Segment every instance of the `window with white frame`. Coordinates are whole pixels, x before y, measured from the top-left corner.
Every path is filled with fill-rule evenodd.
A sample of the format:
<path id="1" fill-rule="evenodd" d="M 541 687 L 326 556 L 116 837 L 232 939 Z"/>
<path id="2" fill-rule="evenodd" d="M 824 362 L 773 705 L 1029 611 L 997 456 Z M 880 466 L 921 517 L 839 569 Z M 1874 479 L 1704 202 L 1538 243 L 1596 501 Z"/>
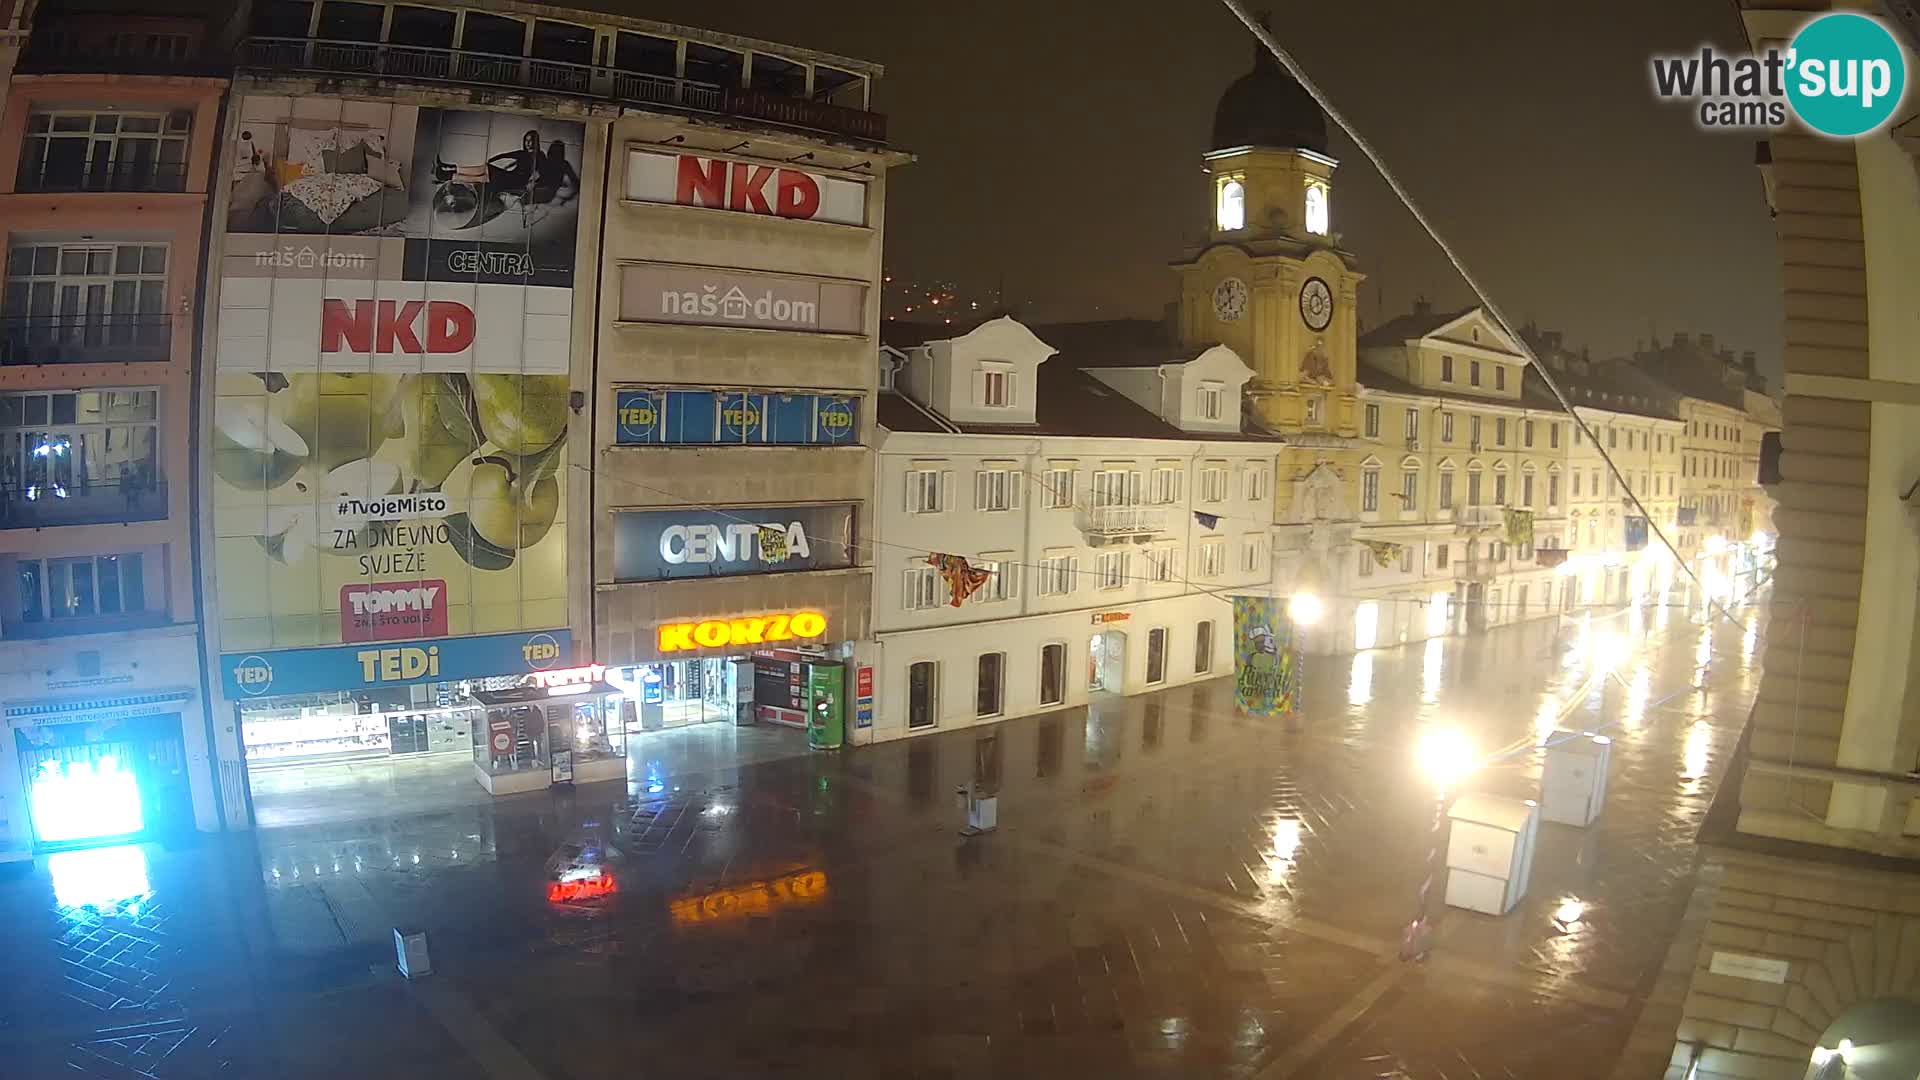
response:
<path id="1" fill-rule="evenodd" d="M 1531 508 L 1534 504 L 1534 476 L 1530 474 L 1523 474 L 1521 484 L 1521 504 L 1525 507 Z"/>
<path id="2" fill-rule="evenodd" d="M 1419 495 L 1420 473 L 1418 469 L 1405 469 L 1402 474 L 1401 507 L 1402 511 L 1417 511 L 1419 503 Z"/>
<path id="3" fill-rule="evenodd" d="M 1454 505 L 1454 473 L 1451 469 L 1440 471 L 1438 487 L 1438 505 L 1440 510 L 1451 510 Z"/>
<path id="4" fill-rule="evenodd" d="M 1199 471 L 1198 484 L 1199 488 L 1198 495 L 1200 501 L 1208 503 L 1220 503 L 1226 501 L 1228 490 L 1228 468 L 1223 464 L 1210 464 Z"/>
<path id="5" fill-rule="evenodd" d="M 1404 412 L 1403 430 L 1405 439 L 1411 442 L 1417 442 L 1419 435 L 1419 412 L 1414 408 L 1407 408 Z"/>
<path id="6" fill-rule="evenodd" d="M 1198 543 L 1197 574 L 1203 578 L 1218 578 L 1224 573 L 1226 544 L 1224 538 L 1208 538 Z"/>
<path id="7" fill-rule="evenodd" d="M 1309 393 L 1305 399 L 1305 424 L 1317 426 L 1325 424 L 1325 395 L 1317 393 Z"/>
<path id="8" fill-rule="evenodd" d="M 1469 382 L 1470 386 L 1477 387 L 1481 385 L 1481 361 L 1474 359 L 1470 359 L 1469 364 Z"/>
<path id="9" fill-rule="evenodd" d="M 1477 449 L 1482 445 L 1482 416 L 1475 415 L 1469 417 L 1469 440 L 1472 448 Z"/>
<path id="10" fill-rule="evenodd" d="M 1146 553 L 1149 579 L 1157 583 L 1168 583 L 1176 580 L 1179 573 L 1181 550 L 1177 545 L 1160 545 L 1149 549 Z"/>
<path id="11" fill-rule="evenodd" d="M 186 160 L 194 112 L 184 108 L 165 111 L 87 110 L 34 111 L 28 118 L 26 138 L 22 150 L 17 190 L 24 192 L 97 191 L 184 191 L 186 176 Z"/>
<path id="12" fill-rule="evenodd" d="M 1560 445 L 1560 425 L 1556 422 L 1548 424 L 1549 444 L 1549 449 L 1558 449 Z"/>
<path id="13" fill-rule="evenodd" d="M 102 346 L 164 345 L 168 339 L 167 273 L 170 252 L 166 244 L 45 243 L 13 245 L 8 254 L 3 308 L 14 333 L 27 343 Z"/>
<path id="14" fill-rule="evenodd" d="M 1369 467 L 1362 470 L 1361 511 L 1369 513 L 1377 512 L 1379 508 L 1379 493 L 1380 470 L 1376 467 Z"/>
<path id="15" fill-rule="evenodd" d="M 1023 475 L 1016 465 L 999 463 L 989 463 L 976 471 L 976 496 L 975 507 L 977 511 L 1005 511 L 1019 508 Z"/>
<path id="16" fill-rule="evenodd" d="M 1449 413 L 1441 413 L 1441 441 L 1450 444 L 1455 440 L 1455 414 Z"/>
<path id="17" fill-rule="evenodd" d="M 1073 594 L 1077 576 L 1077 556 L 1062 552 L 1051 552 L 1041 559 L 1035 567 L 1035 592 L 1042 596 L 1061 596 Z"/>
<path id="18" fill-rule="evenodd" d="M 1449 567 L 1452 546 L 1448 543 L 1442 542 L 1433 545 L 1435 557 L 1435 566 L 1439 569 L 1445 569 Z"/>
<path id="19" fill-rule="evenodd" d="M 909 513 L 920 514 L 942 512 L 945 508 L 944 492 L 947 486 L 944 477 L 950 475 L 940 468 L 913 468 L 906 473 L 906 508 Z"/>
<path id="20" fill-rule="evenodd" d="M 1097 578 L 1097 587 L 1102 590 L 1110 590 L 1122 588 L 1127 583 L 1127 553 L 1123 551 L 1104 551 L 1099 553 L 1096 566 Z"/>
<path id="21" fill-rule="evenodd" d="M 1496 364 L 1494 368 L 1495 376 L 1495 389 L 1503 391 L 1506 389 L 1507 373 L 1505 366 Z"/>
<path id="22" fill-rule="evenodd" d="M 1154 504 L 1163 505 L 1174 504 L 1181 501 L 1184 470 L 1180 464 L 1158 463 L 1150 474 L 1149 501 Z"/>
<path id="23" fill-rule="evenodd" d="M 1141 478 L 1139 473 L 1129 470 L 1108 468 L 1095 471 L 1092 476 L 1092 506 L 1116 506 L 1137 505 L 1142 502 Z"/>
<path id="24" fill-rule="evenodd" d="M 1482 472 L 1476 469 L 1469 469 L 1467 485 L 1467 505 L 1472 508 L 1481 505 L 1482 487 Z"/>
<path id="25" fill-rule="evenodd" d="M 1268 497 L 1269 475 L 1267 466 L 1263 464 L 1249 464 L 1246 468 L 1245 484 L 1247 501 L 1260 502 Z"/>
<path id="26" fill-rule="evenodd" d="M 1415 545 L 1410 543 L 1402 547 L 1400 558 L 1399 569 L 1402 574 L 1410 574 L 1414 572 Z"/>
<path id="27" fill-rule="evenodd" d="M 1224 384 L 1216 381 L 1206 381 L 1199 384 L 1197 390 L 1197 414 L 1203 420 L 1216 421 L 1222 419 L 1223 413 Z"/>
<path id="28" fill-rule="evenodd" d="M 1573 497 L 1578 498 L 1582 497 L 1581 474 L 1577 469 L 1572 474 L 1572 493 Z"/>
<path id="29" fill-rule="evenodd" d="M 1011 365 L 991 364 L 982 364 L 978 370 L 979 406 L 1002 408 L 1011 407 L 1014 403 L 1014 373 Z"/>
<path id="30" fill-rule="evenodd" d="M 1378 562 L 1371 549 L 1364 545 L 1359 545 L 1357 553 L 1358 557 L 1357 576 L 1364 578 L 1373 576 Z"/>
<path id="31" fill-rule="evenodd" d="M 1364 435 L 1369 438 L 1378 438 L 1380 434 L 1380 405 L 1369 403 L 1364 407 Z"/>
<path id="32" fill-rule="evenodd" d="M 984 604 L 1005 601 L 1017 595 L 1018 566 L 1013 560 L 1013 552 L 985 553 L 979 558 L 971 561 L 971 565 L 988 573 L 988 580 L 969 598 L 970 602 Z"/>
<path id="33" fill-rule="evenodd" d="M 1493 504 L 1499 506 L 1507 505 L 1508 477 L 1506 473 L 1495 473 L 1494 478 L 1494 495 Z"/>
<path id="34" fill-rule="evenodd" d="M 1524 447 L 1530 448 L 1534 447 L 1535 423 L 1532 419 L 1524 419 L 1522 423 L 1522 441 Z"/>
<path id="35" fill-rule="evenodd" d="M 1076 469 L 1069 463 L 1051 462 L 1045 473 L 1045 506 L 1056 509 L 1070 508 L 1074 505 Z"/>
<path id="36" fill-rule="evenodd" d="M 923 610 L 938 606 L 941 602 L 940 578 L 933 566 L 921 567 L 910 567 L 904 572 L 903 605 L 904 610 Z"/>
<path id="37" fill-rule="evenodd" d="M 1442 355 L 1441 359 L 1440 378 L 1443 383 L 1450 383 L 1454 381 L 1454 361 L 1451 355 Z"/>
<path id="38" fill-rule="evenodd" d="M 1495 446 L 1505 447 L 1507 441 L 1507 419 L 1503 417 L 1496 418 L 1495 429 Z"/>
<path id="39" fill-rule="evenodd" d="M 1264 572 L 1270 569 L 1269 539 L 1264 533 L 1252 533 L 1244 537 L 1242 548 L 1242 571 L 1248 573 Z"/>

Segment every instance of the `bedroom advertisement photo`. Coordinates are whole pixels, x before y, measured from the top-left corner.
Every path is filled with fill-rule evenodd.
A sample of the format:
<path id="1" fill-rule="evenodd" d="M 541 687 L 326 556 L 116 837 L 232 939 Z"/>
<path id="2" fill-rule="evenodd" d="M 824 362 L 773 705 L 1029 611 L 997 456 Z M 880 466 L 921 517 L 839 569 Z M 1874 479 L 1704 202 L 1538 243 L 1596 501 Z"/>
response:
<path id="1" fill-rule="evenodd" d="M 569 354 L 583 128 L 577 123 L 513 114 L 427 108 L 404 103 L 254 96 L 238 100 L 221 265 L 211 457 L 220 650 L 224 653 L 566 628 L 566 490 Z"/>

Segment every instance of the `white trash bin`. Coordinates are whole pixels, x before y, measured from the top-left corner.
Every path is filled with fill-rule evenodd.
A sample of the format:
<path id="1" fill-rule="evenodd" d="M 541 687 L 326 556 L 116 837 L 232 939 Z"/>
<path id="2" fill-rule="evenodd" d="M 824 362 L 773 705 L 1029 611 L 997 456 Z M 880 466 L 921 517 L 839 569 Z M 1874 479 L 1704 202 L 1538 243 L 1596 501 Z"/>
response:
<path id="1" fill-rule="evenodd" d="M 1447 854 L 1448 876 L 1445 897 L 1446 904 L 1493 915 L 1506 914 L 1526 893 L 1539 820 L 1537 803 L 1481 794 L 1468 794 L 1458 797 L 1449 809 L 1450 827 Z"/>
<path id="2" fill-rule="evenodd" d="M 1542 777 L 1541 815 L 1546 821 L 1584 827 L 1592 823 L 1599 815 L 1604 804 L 1608 779 L 1611 743 L 1608 737 L 1573 731 L 1555 731 L 1548 740 Z"/>

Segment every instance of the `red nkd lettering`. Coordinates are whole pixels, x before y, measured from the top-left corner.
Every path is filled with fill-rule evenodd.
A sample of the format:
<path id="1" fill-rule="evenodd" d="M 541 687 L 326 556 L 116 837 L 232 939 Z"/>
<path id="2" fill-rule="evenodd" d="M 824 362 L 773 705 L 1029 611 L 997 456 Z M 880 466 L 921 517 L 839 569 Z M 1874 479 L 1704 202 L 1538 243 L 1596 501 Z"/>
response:
<path id="1" fill-rule="evenodd" d="M 779 216 L 803 219 L 810 219 L 820 209 L 821 197 L 819 186 L 811 175 L 795 170 L 781 169 L 776 180 L 776 209 Z"/>
<path id="2" fill-rule="evenodd" d="M 729 209 L 767 215 L 775 213 L 766 196 L 765 186 L 777 170 L 771 166 L 754 166 L 743 163 L 733 163 L 727 205 Z"/>
<path id="3" fill-rule="evenodd" d="M 459 353 L 471 348 L 476 336 L 475 313 L 467 305 L 453 301 L 342 300 L 329 298 L 324 300 L 321 323 L 321 349 L 322 353 L 353 352 L 363 353 L 440 354 Z M 424 319 L 424 347 L 418 324 Z"/>
<path id="4" fill-rule="evenodd" d="M 675 201 L 683 205 L 704 206 L 720 208 L 725 206 L 728 163 L 717 159 L 706 159 L 682 154 L 678 159 Z"/>

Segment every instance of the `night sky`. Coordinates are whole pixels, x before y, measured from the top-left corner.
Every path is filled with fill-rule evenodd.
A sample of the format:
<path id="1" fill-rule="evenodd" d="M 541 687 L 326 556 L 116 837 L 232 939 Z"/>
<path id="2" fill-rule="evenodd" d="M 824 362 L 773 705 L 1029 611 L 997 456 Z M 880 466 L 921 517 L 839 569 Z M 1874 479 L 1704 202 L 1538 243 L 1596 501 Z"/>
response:
<path id="1" fill-rule="evenodd" d="M 1778 372 L 1780 311 L 1774 240 L 1750 138 L 1698 132 L 1685 105 L 1656 103 L 1649 87 L 1648 54 L 1744 46 L 1731 0 L 1624 0 L 1582 13 L 1535 0 L 1438 3 L 1431 0 L 1269 0 L 1277 36 L 1378 150 L 1511 315 L 1561 329 L 1600 356 L 1626 353 L 1655 332 L 1707 331 L 1733 349 L 1758 349 L 1762 372 Z M 1008 296 L 1033 320 L 1160 315 L 1173 293 L 1166 261 L 1204 229 L 1207 200 L 1201 170 L 1215 104 L 1224 87 L 1251 66 L 1253 39 L 1222 4 L 1209 0 L 974 0 L 936 5 L 890 0 L 774 5 L 757 0 L 654 0 L 643 14 L 876 60 L 888 69 L 876 95 L 894 143 L 919 159 L 894 173 L 887 208 L 887 271 L 908 278 L 950 278 L 966 289 L 990 290 L 1004 277 Z M 1464 306 L 1470 295 L 1356 149 L 1335 131 L 1334 224 L 1369 276 L 1361 291 L 1362 325 L 1378 324 L 1425 295 L 1438 306 Z"/>

